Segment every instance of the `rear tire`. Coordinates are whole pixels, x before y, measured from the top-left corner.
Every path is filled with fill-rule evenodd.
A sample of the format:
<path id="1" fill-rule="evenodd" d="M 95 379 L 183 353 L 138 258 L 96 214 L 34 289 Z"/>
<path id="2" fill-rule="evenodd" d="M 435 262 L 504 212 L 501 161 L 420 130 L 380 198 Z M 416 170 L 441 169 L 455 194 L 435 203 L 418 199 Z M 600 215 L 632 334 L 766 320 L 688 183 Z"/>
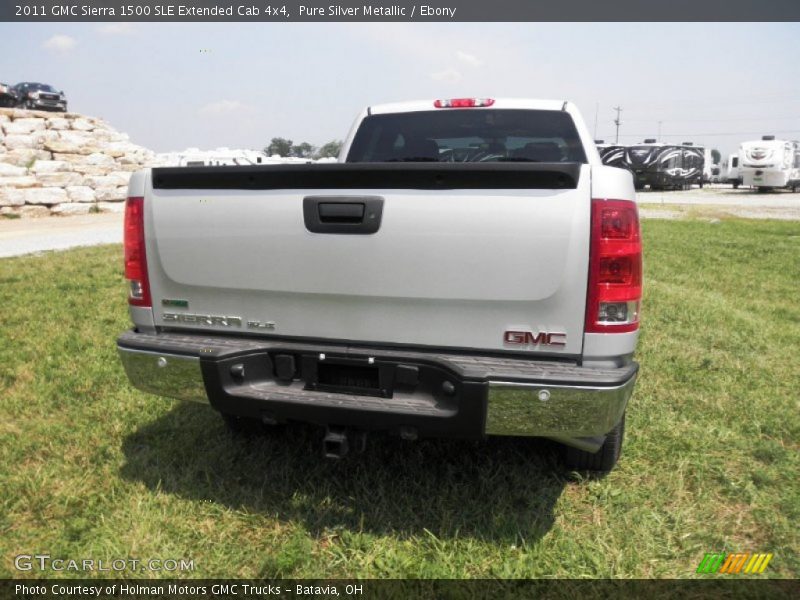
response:
<path id="1" fill-rule="evenodd" d="M 590 471 L 600 473 L 608 473 L 614 468 L 621 454 L 625 427 L 625 414 L 618 424 L 607 434 L 605 442 L 597 453 L 592 453 L 572 447 L 566 447 L 565 462 L 569 469 L 579 471 Z"/>

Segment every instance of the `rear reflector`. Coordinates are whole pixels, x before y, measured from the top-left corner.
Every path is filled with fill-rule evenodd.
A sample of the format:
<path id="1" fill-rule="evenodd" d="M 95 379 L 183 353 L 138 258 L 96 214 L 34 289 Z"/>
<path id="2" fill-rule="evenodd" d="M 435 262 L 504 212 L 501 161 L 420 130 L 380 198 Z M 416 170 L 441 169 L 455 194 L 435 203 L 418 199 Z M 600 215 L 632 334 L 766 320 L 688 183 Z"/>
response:
<path id="1" fill-rule="evenodd" d="M 633 201 L 592 199 L 591 240 L 586 320 L 586 333 L 610 333 L 635 331 L 639 325 L 639 316 L 642 287 L 641 240 L 637 206 Z"/>
<path id="2" fill-rule="evenodd" d="M 438 99 L 434 101 L 434 107 L 439 108 L 460 108 L 483 107 L 487 107 L 492 106 L 495 102 L 495 100 L 490 98 L 460 98 L 456 99 Z"/>
<path id="3" fill-rule="evenodd" d="M 151 307 L 151 300 L 147 270 L 144 231 L 144 197 L 129 197 L 126 202 L 124 224 L 124 264 L 125 278 L 130 281 L 129 298 L 129 305 Z"/>

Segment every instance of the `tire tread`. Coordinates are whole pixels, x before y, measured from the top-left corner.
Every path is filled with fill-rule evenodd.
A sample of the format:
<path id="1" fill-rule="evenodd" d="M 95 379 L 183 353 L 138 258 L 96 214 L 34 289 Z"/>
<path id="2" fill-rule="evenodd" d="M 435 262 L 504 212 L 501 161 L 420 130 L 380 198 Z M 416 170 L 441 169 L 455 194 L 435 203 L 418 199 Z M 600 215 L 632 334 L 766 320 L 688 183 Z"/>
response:
<path id="1" fill-rule="evenodd" d="M 566 449 L 565 461 L 568 467 L 577 471 L 591 471 L 601 473 L 608 473 L 614 468 L 621 454 L 625 428 L 625 416 L 623 416 L 619 423 L 607 434 L 605 442 L 597 453 L 592 453 L 572 447 Z"/>

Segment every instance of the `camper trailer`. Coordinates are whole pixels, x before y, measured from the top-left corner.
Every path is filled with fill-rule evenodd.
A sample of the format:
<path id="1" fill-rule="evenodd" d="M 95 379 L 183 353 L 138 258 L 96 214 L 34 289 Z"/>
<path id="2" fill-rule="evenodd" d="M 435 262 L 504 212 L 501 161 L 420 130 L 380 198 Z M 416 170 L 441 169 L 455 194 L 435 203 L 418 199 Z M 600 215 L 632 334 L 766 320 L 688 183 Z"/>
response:
<path id="1" fill-rule="evenodd" d="M 614 144 L 608 144 L 603 141 L 605 140 L 595 140 L 595 144 L 600 155 L 603 164 L 610 166 L 621 168 L 628 168 L 626 162 L 626 148 L 624 145 Z"/>
<path id="2" fill-rule="evenodd" d="M 648 184 L 652 190 L 673 189 L 688 189 L 693 184 L 703 185 L 704 161 L 705 149 L 688 142 L 679 145 L 659 143 L 654 139 L 645 139 L 643 143 L 628 147 L 626 151 L 625 167 L 632 171 L 636 188 L 641 190 Z"/>
<path id="3" fill-rule="evenodd" d="M 739 156 L 737 152 L 736 154 L 730 154 L 724 166 L 722 183 L 730 183 L 735 190 L 741 185 L 742 181 L 739 171 Z"/>
<path id="4" fill-rule="evenodd" d="M 704 183 L 720 183 L 724 177 L 723 166 L 721 160 L 721 153 L 717 150 L 709 148 L 705 148 L 703 155 L 703 174 L 702 179 Z"/>
<path id="5" fill-rule="evenodd" d="M 213 150 L 200 150 L 196 148 L 190 148 L 178 155 L 178 166 L 220 166 L 253 165 L 260 164 L 268 162 L 268 157 L 262 152 L 251 150 L 233 149 L 223 147 Z"/>
<path id="6" fill-rule="evenodd" d="M 768 191 L 780 188 L 790 188 L 793 192 L 800 188 L 800 142 L 794 141 L 776 140 L 774 135 L 764 135 L 761 140 L 745 142 L 741 144 L 739 152 L 739 173 L 743 185 L 755 187 L 760 191 Z"/>
<path id="7" fill-rule="evenodd" d="M 156 163 L 160 166 L 188 166 L 192 167 L 211 166 L 248 166 L 286 164 L 288 163 L 305 164 L 315 161 L 309 158 L 283 157 L 276 155 L 269 156 L 262 151 L 245 149 L 233 149 L 225 147 L 221 147 L 213 150 L 202 150 L 198 148 L 190 148 L 180 151 L 175 151 L 156 155 Z"/>

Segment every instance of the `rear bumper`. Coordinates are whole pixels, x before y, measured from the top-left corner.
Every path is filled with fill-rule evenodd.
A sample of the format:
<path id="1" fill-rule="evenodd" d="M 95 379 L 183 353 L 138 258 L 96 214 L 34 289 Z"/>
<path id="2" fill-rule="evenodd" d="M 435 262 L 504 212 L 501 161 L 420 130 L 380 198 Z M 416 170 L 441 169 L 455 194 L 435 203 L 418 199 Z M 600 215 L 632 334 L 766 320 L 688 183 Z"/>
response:
<path id="1" fill-rule="evenodd" d="M 150 334 L 127 332 L 118 339 L 118 351 L 132 385 L 151 394 L 206 403 L 222 412 L 274 422 L 298 421 L 363 429 L 413 433 L 423 437 L 481 438 L 486 435 L 540 436 L 594 451 L 623 415 L 639 369 L 635 362 L 620 368 L 591 368 L 563 362 L 412 351 L 337 345 L 178 334 Z M 364 395 L 352 389 L 332 389 L 321 376 L 321 364 L 373 369 L 379 389 Z M 286 361 L 294 366 L 291 378 L 286 378 Z M 277 377 L 283 364 L 283 379 Z"/>
<path id="2" fill-rule="evenodd" d="M 760 168 L 742 167 L 740 171 L 740 177 L 745 185 L 757 187 L 786 187 L 790 181 L 789 172 L 784 170 Z"/>

